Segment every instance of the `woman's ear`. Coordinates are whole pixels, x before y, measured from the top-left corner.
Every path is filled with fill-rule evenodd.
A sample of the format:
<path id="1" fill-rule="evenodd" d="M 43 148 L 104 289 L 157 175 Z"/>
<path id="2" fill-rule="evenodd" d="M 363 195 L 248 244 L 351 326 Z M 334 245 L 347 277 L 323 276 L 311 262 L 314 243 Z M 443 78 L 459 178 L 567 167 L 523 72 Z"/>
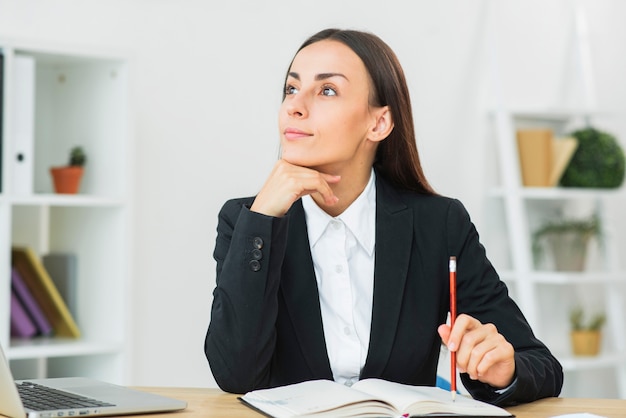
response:
<path id="1" fill-rule="evenodd" d="M 368 138 L 369 139 L 375 142 L 378 142 L 383 140 L 390 134 L 394 127 L 393 119 L 388 105 L 383 107 L 377 108 L 374 110 L 375 122 L 373 126 L 371 127 Z"/>

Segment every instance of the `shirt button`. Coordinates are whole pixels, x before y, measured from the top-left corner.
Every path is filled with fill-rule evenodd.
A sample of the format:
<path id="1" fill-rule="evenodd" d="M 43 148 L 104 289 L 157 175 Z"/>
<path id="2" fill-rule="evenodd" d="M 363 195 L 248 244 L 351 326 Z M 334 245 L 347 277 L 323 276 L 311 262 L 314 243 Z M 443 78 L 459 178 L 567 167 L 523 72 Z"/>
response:
<path id="1" fill-rule="evenodd" d="M 335 269 L 336 273 L 341 273 L 343 271 L 343 267 L 340 265 L 336 265 Z"/>
<path id="2" fill-rule="evenodd" d="M 345 381 L 344 385 L 350 387 L 355 383 L 354 379 L 349 379 Z"/>
<path id="3" fill-rule="evenodd" d="M 341 223 L 338 221 L 334 220 L 333 222 L 332 220 L 332 227 L 337 230 L 338 229 L 341 227 Z"/>
<path id="4" fill-rule="evenodd" d="M 252 271 L 256 272 L 260 270 L 261 269 L 261 265 L 259 261 L 257 260 L 252 260 L 249 262 L 249 266 Z"/>
<path id="5" fill-rule="evenodd" d="M 262 258 L 262 254 L 261 250 L 255 248 L 251 251 L 251 255 L 254 260 L 261 260 Z"/>
<path id="6" fill-rule="evenodd" d="M 349 327 L 347 326 L 345 327 L 344 328 L 344 334 L 347 336 L 351 335 L 351 331 Z"/>
<path id="7" fill-rule="evenodd" d="M 253 244 L 254 248 L 259 249 L 259 250 L 262 249 L 264 243 L 262 238 L 258 237 L 254 237 L 253 240 Z"/>

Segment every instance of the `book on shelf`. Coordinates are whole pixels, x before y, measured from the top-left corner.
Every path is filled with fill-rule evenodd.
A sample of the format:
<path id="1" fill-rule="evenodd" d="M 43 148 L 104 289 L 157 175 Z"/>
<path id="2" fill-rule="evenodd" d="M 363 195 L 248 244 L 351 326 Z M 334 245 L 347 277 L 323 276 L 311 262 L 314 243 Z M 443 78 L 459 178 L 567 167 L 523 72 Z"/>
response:
<path id="1" fill-rule="evenodd" d="M 516 133 L 522 180 L 523 186 L 534 187 L 552 187 L 556 186 L 570 161 L 578 145 L 578 141 L 574 138 L 555 138 L 551 129 L 538 129 L 519 129 Z"/>
<path id="2" fill-rule="evenodd" d="M 73 317 L 55 285 L 39 258 L 30 247 L 14 247 L 12 249 L 12 264 L 21 276 L 52 326 L 54 336 L 63 337 L 71 337 L 76 338 L 80 337 L 80 331 Z"/>
<path id="3" fill-rule="evenodd" d="M 509 412 L 499 407 L 464 396 L 458 396 L 453 401 L 450 392 L 437 387 L 407 385 L 379 379 L 363 379 L 349 387 L 330 380 L 315 380 L 267 389 L 254 390 L 238 398 L 245 404 L 271 417 L 280 418 L 305 416 L 309 417 L 343 417 L 366 416 L 388 417 L 411 416 L 474 416 L 487 417 L 512 416 Z"/>
<path id="4" fill-rule="evenodd" d="M 36 64 L 34 57 L 16 54 L 13 58 L 13 73 L 14 77 L 11 97 L 9 99 L 13 108 L 11 124 L 11 137 L 13 155 L 11 155 L 12 185 L 12 192 L 21 195 L 28 195 L 33 193 L 34 161 L 35 89 Z"/>
<path id="5" fill-rule="evenodd" d="M 71 253 L 52 253 L 42 256 L 42 261 L 44 266 L 58 290 L 61 296 L 65 302 L 71 314 L 75 316 L 77 313 L 77 303 L 78 299 L 77 292 L 76 276 L 77 264 L 76 255 Z"/>
<path id="6" fill-rule="evenodd" d="M 37 329 L 37 335 L 47 336 L 52 334 L 52 327 L 45 315 L 18 271 L 15 267 L 12 267 L 11 278 L 11 288 L 14 293 Z"/>
<path id="7" fill-rule="evenodd" d="M 37 329 L 35 325 L 17 296 L 11 288 L 10 303 L 10 333 L 12 337 L 23 338 L 29 338 L 34 337 L 37 333 Z"/>
<path id="8" fill-rule="evenodd" d="M 575 152 L 578 147 L 578 140 L 573 137 L 566 137 L 562 138 L 557 138 L 552 141 L 553 157 L 549 181 L 550 186 L 557 186 Z"/>

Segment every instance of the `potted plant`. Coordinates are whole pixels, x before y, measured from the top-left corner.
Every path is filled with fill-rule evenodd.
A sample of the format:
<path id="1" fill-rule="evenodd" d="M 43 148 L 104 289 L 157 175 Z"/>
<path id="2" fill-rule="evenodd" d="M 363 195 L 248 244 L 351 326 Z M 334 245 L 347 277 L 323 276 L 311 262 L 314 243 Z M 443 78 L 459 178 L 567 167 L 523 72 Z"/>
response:
<path id="1" fill-rule="evenodd" d="M 532 242 L 535 261 L 538 262 L 542 254 L 542 244 L 547 243 L 550 247 L 554 260 L 555 266 L 557 271 L 580 271 L 584 270 L 588 244 L 591 238 L 595 236 L 599 236 L 601 231 L 599 218 L 595 214 L 587 219 L 564 219 L 557 221 L 552 221 L 545 224 L 533 233 Z"/>
<path id="2" fill-rule="evenodd" d="M 573 131 L 570 135 L 578 140 L 578 146 L 560 180 L 560 185 L 564 187 L 618 188 L 623 183 L 626 169 L 626 159 L 623 151 L 615 137 L 612 134 L 590 127 Z"/>
<path id="3" fill-rule="evenodd" d="M 590 356 L 597 355 L 600 349 L 601 333 L 602 327 L 606 321 L 606 315 L 601 312 L 596 313 L 587 320 L 584 317 L 584 310 L 579 307 L 574 309 L 570 312 L 571 334 L 572 348 L 575 355 L 583 355 Z"/>
<path id="4" fill-rule="evenodd" d="M 54 188 L 56 193 L 69 194 L 75 194 L 78 192 L 86 161 L 86 156 L 83 148 L 79 146 L 75 146 L 70 151 L 68 166 L 51 167 L 50 170 L 53 180 Z"/>

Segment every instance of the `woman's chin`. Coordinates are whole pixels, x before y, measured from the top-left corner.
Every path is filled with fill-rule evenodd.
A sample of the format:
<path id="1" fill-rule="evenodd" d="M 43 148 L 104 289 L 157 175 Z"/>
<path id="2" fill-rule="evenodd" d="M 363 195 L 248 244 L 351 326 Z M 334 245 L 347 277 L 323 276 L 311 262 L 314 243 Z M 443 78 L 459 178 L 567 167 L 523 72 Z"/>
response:
<path id="1" fill-rule="evenodd" d="M 298 155 L 288 154 L 283 153 L 281 157 L 284 161 L 297 166 L 306 167 L 312 167 L 318 165 L 320 161 L 316 161 L 309 157 L 305 156 Z"/>

